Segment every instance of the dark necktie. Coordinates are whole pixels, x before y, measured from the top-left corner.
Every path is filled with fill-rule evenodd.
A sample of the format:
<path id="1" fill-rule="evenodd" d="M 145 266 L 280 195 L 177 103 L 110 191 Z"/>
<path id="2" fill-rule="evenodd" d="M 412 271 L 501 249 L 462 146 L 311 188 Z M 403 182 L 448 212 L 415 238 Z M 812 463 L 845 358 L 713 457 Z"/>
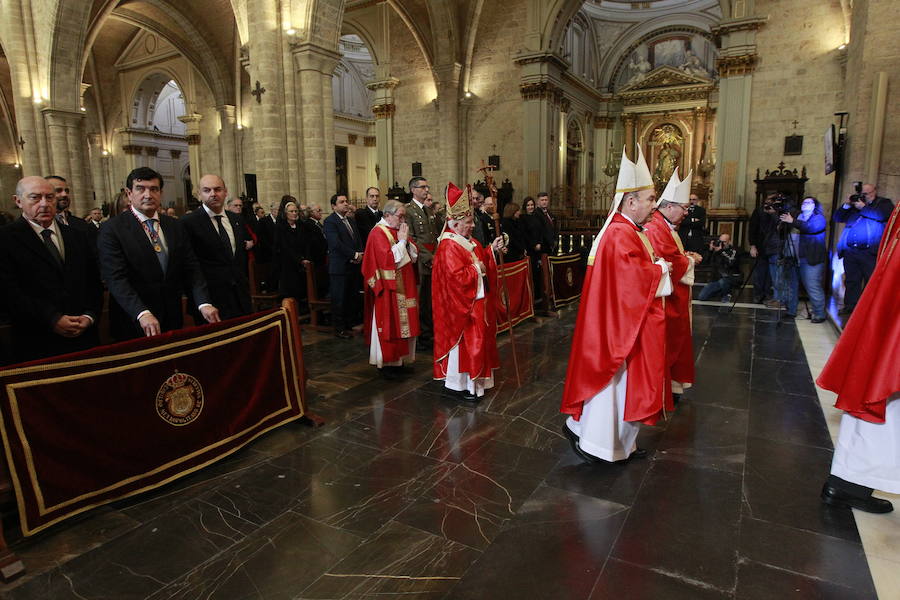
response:
<path id="1" fill-rule="evenodd" d="M 230 256 L 233 256 L 233 253 L 230 240 L 225 229 L 223 225 L 223 215 L 215 215 L 214 217 L 217 222 L 217 227 L 219 236 L 225 246 L 228 250 Z"/>
<path id="2" fill-rule="evenodd" d="M 148 219 L 146 223 L 151 233 L 151 241 L 158 260 L 164 274 L 166 273 L 167 267 L 167 250 L 163 247 L 161 239 L 157 231 L 157 225 L 158 223 L 156 219 Z"/>
<path id="3" fill-rule="evenodd" d="M 54 259 L 61 267 L 65 264 L 60 253 L 57 247 L 51 239 L 53 232 L 51 229 L 43 229 L 41 232 L 44 244 Z"/>

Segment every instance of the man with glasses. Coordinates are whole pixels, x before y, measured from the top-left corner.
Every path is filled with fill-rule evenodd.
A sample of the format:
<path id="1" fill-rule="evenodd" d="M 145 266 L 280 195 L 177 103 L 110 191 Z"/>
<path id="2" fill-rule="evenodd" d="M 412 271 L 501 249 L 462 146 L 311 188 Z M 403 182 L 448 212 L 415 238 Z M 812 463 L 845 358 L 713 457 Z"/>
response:
<path id="1" fill-rule="evenodd" d="M 679 226 L 687 216 L 690 204 L 690 189 L 692 177 L 690 172 L 684 181 L 679 181 L 677 168 L 673 173 L 657 204 L 657 209 L 645 227 L 647 235 L 657 256 L 672 264 L 671 277 L 674 289 L 665 303 L 666 323 L 666 361 L 672 388 L 673 400 L 677 402 L 682 392 L 694 382 L 694 370 L 691 323 L 692 286 L 694 281 L 694 267 L 702 261 L 702 257 L 695 252 L 685 250 L 678 231 Z"/>
<path id="2" fill-rule="evenodd" d="M 154 335 L 183 327 L 181 298 L 185 293 L 195 301 L 201 317 L 209 323 L 220 321 L 219 312 L 211 303 L 206 283 L 184 227 L 179 220 L 160 214 L 163 180 L 159 173 L 147 167 L 138 167 L 127 176 L 125 190 L 131 206 L 112 219 L 101 229 L 98 244 L 102 277 L 110 291 L 110 332 L 117 341 Z"/>
<path id="3" fill-rule="evenodd" d="M 420 280 L 419 294 L 420 304 L 419 316 L 421 328 L 419 343 L 426 349 L 431 347 L 433 335 L 433 328 L 431 295 L 432 283 L 432 266 L 438 233 L 434 216 L 431 210 L 426 204 L 427 199 L 430 189 L 427 179 L 423 177 L 413 177 L 409 182 L 409 189 L 413 198 L 407 206 L 406 215 L 410 230 L 411 238 L 418 250 L 418 265 Z"/>

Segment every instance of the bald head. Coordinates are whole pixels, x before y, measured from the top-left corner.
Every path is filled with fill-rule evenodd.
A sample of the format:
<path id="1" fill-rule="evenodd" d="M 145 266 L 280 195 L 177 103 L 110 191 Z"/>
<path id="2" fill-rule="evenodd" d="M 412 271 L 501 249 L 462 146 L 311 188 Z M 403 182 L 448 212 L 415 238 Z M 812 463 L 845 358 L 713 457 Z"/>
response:
<path id="1" fill-rule="evenodd" d="M 14 197 L 15 204 L 22 210 L 23 217 L 40 225 L 45 228 L 50 226 L 57 212 L 55 192 L 52 184 L 42 177 L 32 176 L 20 179 L 16 186 L 16 193 Z"/>
<path id="2" fill-rule="evenodd" d="M 224 204 L 228 192 L 224 182 L 220 176 L 212 174 L 207 174 L 201 177 L 200 182 L 198 186 L 199 198 L 202 203 L 214 213 L 219 214 L 223 212 Z"/>

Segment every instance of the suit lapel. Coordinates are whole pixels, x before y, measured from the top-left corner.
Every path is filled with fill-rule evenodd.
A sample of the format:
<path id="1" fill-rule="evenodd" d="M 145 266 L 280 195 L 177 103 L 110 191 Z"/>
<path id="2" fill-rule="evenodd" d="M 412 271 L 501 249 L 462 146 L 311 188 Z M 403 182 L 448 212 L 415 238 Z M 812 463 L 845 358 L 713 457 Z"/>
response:
<path id="1" fill-rule="evenodd" d="M 141 256 L 141 261 L 147 265 L 152 269 L 158 269 L 158 273 L 162 278 L 166 277 L 164 273 L 151 243 L 142 225 L 134 214 L 122 213 L 125 217 L 125 226 L 129 240 L 133 241 L 133 247 L 137 252 L 137 256 Z M 166 237 L 166 242 L 169 247 L 169 259 L 171 262 L 171 252 L 172 240 L 167 229 L 161 224 L 163 233 Z"/>
<path id="2" fill-rule="evenodd" d="M 15 222 L 15 231 L 24 247 L 28 249 L 54 268 L 59 271 L 63 270 L 62 266 L 55 260 L 43 243 L 37 236 L 29 224 L 23 217 Z M 62 226 L 57 225 L 58 229 L 62 231 Z M 67 243 L 64 238 L 63 243 Z"/>

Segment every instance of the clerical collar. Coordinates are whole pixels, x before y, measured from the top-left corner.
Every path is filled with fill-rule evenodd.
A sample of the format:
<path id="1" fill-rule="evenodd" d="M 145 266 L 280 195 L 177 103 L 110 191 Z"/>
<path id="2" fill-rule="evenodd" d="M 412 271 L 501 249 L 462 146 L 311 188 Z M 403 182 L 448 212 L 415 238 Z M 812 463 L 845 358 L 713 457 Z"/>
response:
<path id="1" fill-rule="evenodd" d="M 624 218 L 630 222 L 636 227 L 638 231 L 643 231 L 643 227 L 635 222 L 635 221 L 623 213 L 619 212 L 620 215 Z"/>

